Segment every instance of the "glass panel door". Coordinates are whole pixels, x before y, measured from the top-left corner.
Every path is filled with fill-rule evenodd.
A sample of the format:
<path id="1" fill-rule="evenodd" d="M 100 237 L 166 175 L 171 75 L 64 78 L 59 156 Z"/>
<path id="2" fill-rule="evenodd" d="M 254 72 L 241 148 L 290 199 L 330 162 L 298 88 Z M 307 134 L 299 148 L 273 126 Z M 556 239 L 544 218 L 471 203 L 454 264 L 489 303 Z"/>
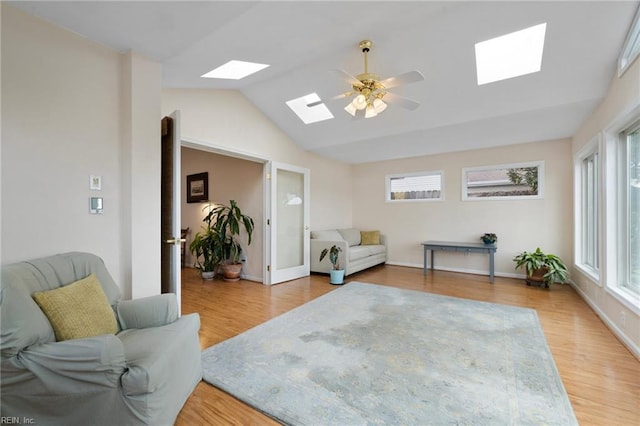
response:
<path id="1" fill-rule="evenodd" d="M 271 241 L 270 284 L 294 279 L 309 275 L 310 270 L 309 259 L 309 170 L 299 167 L 276 163 L 271 163 Z"/>

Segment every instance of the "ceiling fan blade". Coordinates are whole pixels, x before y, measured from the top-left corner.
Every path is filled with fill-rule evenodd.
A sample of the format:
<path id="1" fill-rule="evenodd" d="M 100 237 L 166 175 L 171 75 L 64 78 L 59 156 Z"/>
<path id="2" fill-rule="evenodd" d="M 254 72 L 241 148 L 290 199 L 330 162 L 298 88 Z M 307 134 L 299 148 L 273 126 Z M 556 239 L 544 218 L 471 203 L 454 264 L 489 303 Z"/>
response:
<path id="1" fill-rule="evenodd" d="M 383 99 L 385 102 L 396 105 L 412 111 L 416 109 L 420 106 L 420 103 L 416 101 L 402 96 L 387 92 Z"/>
<path id="2" fill-rule="evenodd" d="M 337 69 L 330 70 L 340 76 L 340 77 L 348 82 L 353 86 L 359 87 L 363 87 L 363 83 L 355 77 L 345 71 L 338 69 Z"/>
<path id="3" fill-rule="evenodd" d="M 357 92 L 353 91 L 349 91 L 332 97 L 327 100 L 326 102 L 329 102 L 345 98 L 351 96 Z M 320 99 L 322 100 L 315 101 L 311 103 L 307 104 L 307 107 L 313 107 L 325 102 L 324 100 Z"/>
<path id="4" fill-rule="evenodd" d="M 399 75 L 395 77 L 391 77 L 381 81 L 380 83 L 387 89 L 393 88 L 402 85 L 412 83 L 425 80 L 423 74 L 418 71 L 411 71 Z"/>

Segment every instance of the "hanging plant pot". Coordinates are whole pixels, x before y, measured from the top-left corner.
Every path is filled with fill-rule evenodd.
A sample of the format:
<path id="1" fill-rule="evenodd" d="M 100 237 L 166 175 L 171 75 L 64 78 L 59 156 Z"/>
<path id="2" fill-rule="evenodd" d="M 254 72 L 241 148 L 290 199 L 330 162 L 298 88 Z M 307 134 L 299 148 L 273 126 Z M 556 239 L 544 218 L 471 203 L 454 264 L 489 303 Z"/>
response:
<path id="1" fill-rule="evenodd" d="M 330 283 L 336 285 L 343 284 L 345 271 L 343 270 L 332 270 L 334 269 L 330 270 Z"/>
<path id="2" fill-rule="evenodd" d="M 240 280 L 240 275 L 242 267 L 242 263 L 237 263 L 235 264 L 222 264 L 221 266 L 223 275 L 223 279 L 228 282 L 236 282 Z"/>

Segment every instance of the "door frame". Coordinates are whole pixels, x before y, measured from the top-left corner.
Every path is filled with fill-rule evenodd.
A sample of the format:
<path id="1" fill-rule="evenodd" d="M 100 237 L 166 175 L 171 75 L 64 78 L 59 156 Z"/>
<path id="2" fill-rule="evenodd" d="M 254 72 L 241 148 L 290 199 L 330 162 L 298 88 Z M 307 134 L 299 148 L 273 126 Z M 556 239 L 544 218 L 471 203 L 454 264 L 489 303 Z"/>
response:
<path id="1" fill-rule="evenodd" d="M 265 157 L 244 151 L 218 145 L 212 142 L 184 136 L 182 136 L 179 146 L 217 154 L 255 162 L 263 164 L 263 172 L 262 176 L 263 190 L 263 199 L 264 201 L 261 214 L 264 219 L 263 233 L 263 265 L 261 277 L 262 284 L 267 284 L 268 275 L 266 270 L 270 260 L 270 249 L 271 239 L 267 224 L 268 209 L 266 204 L 270 193 L 270 185 L 266 171 L 266 168 L 271 160 Z"/>

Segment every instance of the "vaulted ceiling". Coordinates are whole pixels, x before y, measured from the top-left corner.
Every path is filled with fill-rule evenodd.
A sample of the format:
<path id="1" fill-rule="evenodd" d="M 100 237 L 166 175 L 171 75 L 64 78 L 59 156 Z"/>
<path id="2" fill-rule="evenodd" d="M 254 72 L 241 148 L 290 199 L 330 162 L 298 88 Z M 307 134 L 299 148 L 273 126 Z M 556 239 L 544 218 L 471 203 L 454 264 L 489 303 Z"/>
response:
<path id="1" fill-rule="evenodd" d="M 351 163 L 356 163 L 570 137 L 602 100 L 616 71 L 616 61 L 638 6 L 639 1 L 522 1 L 504 2 L 361 1 L 207 2 L 150 1 L 12 2 L 13 5 L 119 51 L 134 50 L 162 64 L 164 88 L 210 88 L 239 90 L 303 149 Z M 542 71 L 480 86 L 476 84 L 475 43 L 547 22 Z M 413 70 L 421 71 L 426 80 L 394 89 L 394 93 L 419 101 L 421 105 L 414 112 L 392 105 L 375 118 L 357 120 L 343 110 L 348 100 L 329 100 L 332 96 L 350 90 L 350 85 L 330 70 L 340 69 L 355 76 L 363 71 L 363 58 L 357 43 L 365 38 L 375 43 L 369 54 L 369 70 L 385 78 Z M 316 92 L 336 118 L 305 125 L 284 102 Z M 203 79 L 199 76 L 232 59 L 269 64 L 267 69 L 240 80 Z"/>

